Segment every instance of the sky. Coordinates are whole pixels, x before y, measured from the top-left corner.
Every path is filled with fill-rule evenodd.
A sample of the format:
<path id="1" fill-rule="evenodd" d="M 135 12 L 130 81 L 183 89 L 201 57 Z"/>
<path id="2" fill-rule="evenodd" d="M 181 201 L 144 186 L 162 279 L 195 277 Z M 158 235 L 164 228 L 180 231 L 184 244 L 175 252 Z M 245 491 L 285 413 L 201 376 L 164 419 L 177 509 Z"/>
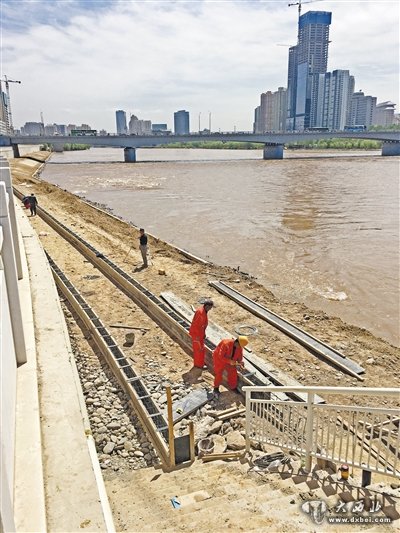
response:
<path id="1" fill-rule="evenodd" d="M 191 132 L 208 127 L 210 118 L 212 131 L 251 131 L 254 118 L 254 109 L 259 103 L 261 93 L 287 86 L 287 66 L 288 46 L 296 44 L 297 36 L 298 6 L 288 6 L 289 0 L 103 0 L 0 0 L 1 48 L 1 74 L 22 84 L 9 84 L 14 127 L 18 128 L 28 121 L 40 122 L 42 112 L 45 124 L 88 124 L 95 129 L 105 129 L 111 133 L 116 132 L 115 111 L 121 109 L 153 123 L 167 123 L 173 130 L 173 112 L 182 109 L 189 111 Z M 399 19 L 400 3 L 396 0 L 323 0 L 303 1 L 302 11 L 332 11 L 328 65 L 328 70 L 347 69 L 355 76 L 356 89 L 377 97 L 378 102 L 390 100 L 396 103 L 399 112 Z"/>

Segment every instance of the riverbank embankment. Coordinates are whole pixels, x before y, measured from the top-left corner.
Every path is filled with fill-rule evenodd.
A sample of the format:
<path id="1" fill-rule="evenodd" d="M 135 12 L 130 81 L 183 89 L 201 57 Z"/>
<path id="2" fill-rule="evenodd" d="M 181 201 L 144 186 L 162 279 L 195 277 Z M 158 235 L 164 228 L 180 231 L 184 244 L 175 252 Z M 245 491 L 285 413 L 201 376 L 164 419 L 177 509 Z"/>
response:
<path id="1" fill-rule="evenodd" d="M 195 306 L 201 297 L 212 296 L 216 303 L 212 319 L 232 332 L 239 324 L 250 323 L 258 328 L 260 334 L 252 339 L 252 348 L 264 358 L 305 385 L 340 385 L 347 386 L 355 383 L 353 378 L 344 375 L 319 359 L 277 330 L 251 315 L 211 289 L 208 284 L 209 279 L 221 279 L 235 286 L 240 291 L 352 358 L 366 368 L 365 385 L 373 387 L 384 383 L 388 386 L 396 386 L 399 377 L 398 366 L 399 350 L 363 329 L 345 323 L 341 320 L 321 312 L 312 311 L 302 304 L 280 301 L 269 291 L 250 277 L 231 268 L 194 263 L 183 256 L 178 250 L 152 236 L 149 241 L 152 260 L 150 268 L 135 273 L 136 278 L 156 294 L 166 290 L 174 291 L 179 297 Z M 12 160 L 14 183 L 23 193 L 35 192 L 41 205 L 68 226 L 72 228 L 123 267 L 132 270 L 136 263 L 141 262 L 137 245 L 138 231 L 129 224 L 92 207 L 77 197 L 55 186 L 29 175 L 29 164 L 24 160 Z M 63 256 L 63 243 L 49 235 L 41 237 L 43 245 L 60 259 L 67 272 L 74 269 L 74 262 Z M 106 313 L 111 313 L 107 292 L 96 295 L 96 302 L 103 307 Z M 38 232 L 45 232 L 43 224 L 37 217 L 31 220 Z M 159 276 L 159 270 L 165 271 L 167 276 Z"/>

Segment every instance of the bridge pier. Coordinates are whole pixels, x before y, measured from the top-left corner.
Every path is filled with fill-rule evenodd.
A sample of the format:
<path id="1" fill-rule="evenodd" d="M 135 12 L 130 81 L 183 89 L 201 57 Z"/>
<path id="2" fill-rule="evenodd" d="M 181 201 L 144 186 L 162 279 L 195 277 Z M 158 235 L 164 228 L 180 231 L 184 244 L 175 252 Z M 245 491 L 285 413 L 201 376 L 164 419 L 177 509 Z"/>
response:
<path id="1" fill-rule="evenodd" d="M 128 147 L 124 148 L 124 161 L 127 163 L 135 163 L 136 161 L 136 148 L 131 147 Z"/>
<path id="2" fill-rule="evenodd" d="M 64 152 L 64 143 L 52 143 L 53 147 L 53 151 L 56 152 L 60 153 Z"/>
<path id="3" fill-rule="evenodd" d="M 279 159 L 283 159 L 283 151 L 284 145 L 282 144 L 273 144 L 267 143 L 264 145 L 263 154 L 263 159 L 266 160 Z"/>
<path id="4" fill-rule="evenodd" d="M 382 144 L 382 148 L 381 155 L 384 156 L 400 156 L 400 143 L 398 142 L 385 142 Z"/>
<path id="5" fill-rule="evenodd" d="M 20 158 L 19 145 L 17 144 L 11 144 L 13 152 L 14 159 L 15 158 Z"/>

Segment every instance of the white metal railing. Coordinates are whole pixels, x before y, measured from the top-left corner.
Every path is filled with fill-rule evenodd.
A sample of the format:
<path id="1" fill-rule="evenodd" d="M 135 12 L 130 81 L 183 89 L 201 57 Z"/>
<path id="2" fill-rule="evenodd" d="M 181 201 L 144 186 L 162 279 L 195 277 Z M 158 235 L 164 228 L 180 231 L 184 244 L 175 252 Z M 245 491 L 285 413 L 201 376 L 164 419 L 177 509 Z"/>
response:
<path id="1" fill-rule="evenodd" d="M 400 389 L 390 388 L 279 387 L 243 387 L 246 394 L 246 447 L 248 452 L 252 441 L 277 446 L 285 450 L 294 451 L 305 457 L 305 469 L 311 471 L 312 457 L 325 459 L 370 471 L 397 477 L 400 477 L 400 412 L 399 408 L 387 408 L 384 402 L 390 401 L 397 406 L 400 399 Z M 272 400 L 278 392 L 301 392 L 307 394 L 307 402 Z M 336 403 L 315 404 L 314 399 L 315 394 L 346 398 L 343 404 Z M 362 397 L 362 402 L 355 403 L 354 396 Z"/>

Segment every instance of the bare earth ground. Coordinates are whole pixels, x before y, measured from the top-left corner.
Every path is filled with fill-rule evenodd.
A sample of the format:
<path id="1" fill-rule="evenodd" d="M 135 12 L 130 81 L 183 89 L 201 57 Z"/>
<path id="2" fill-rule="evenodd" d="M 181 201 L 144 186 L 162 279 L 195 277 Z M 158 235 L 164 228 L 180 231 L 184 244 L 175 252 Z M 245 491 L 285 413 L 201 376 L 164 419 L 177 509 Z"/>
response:
<path id="1" fill-rule="evenodd" d="M 345 323 L 337 318 L 313 311 L 302 305 L 277 300 L 273 294 L 255 280 L 230 268 L 202 264 L 191 261 L 170 245 L 151 237 L 149 241 L 151 260 L 149 268 L 132 274 L 136 279 L 157 296 L 163 291 L 171 291 L 190 304 L 196 306 L 200 298 L 206 296 L 212 297 L 216 305 L 210 314 L 210 319 L 231 332 L 240 324 L 250 324 L 257 327 L 259 334 L 251 339 L 251 347 L 255 353 L 305 385 L 334 386 L 396 387 L 399 381 L 400 369 L 398 365 L 400 350 L 365 330 Z M 125 335 L 129 330 L 111 329 L 113 336 L 131 359 L 137 372 L 142 375 L 151 368 L 163 379 L 173 382 L 191 381 L 192 359 L 138 307 L 37 216 L 31 218 L 31 223 L 38 233 L 43 246 L 93 308 L 107 327 L 114 324 L 123 324 L 148 328 L 145 333 L 136 332 L 135 344 L 130 347 L 125 346 Z M 138 231 L 130 225 L 90 206 L 72 194 L 31 175 L 38 166 L 25 159 L 10 160 L 14 186 L 24 194 L 35 193 L 41 206 L 85 239 L 122 268 L 131 274 L 136 265 L 142 263 L 138 247 Z M 208 285 L 209 279 L 221 279 L 249 297 L 347 355 L 366 369 L 364 383 L 339 371 L 318 358 L 276 329 L 251 314 L 217 292 Z M 82 353 L 90 350 L 87 341 L 68 318 L 74 344 Z M 225 392 L 222 396 L 226 406 L 239 399 L 237 394 Z M 199 380 L 212 387 L 213 376 L 205 371 Z M 115 474 L 104 472 L 106 481 L 115 489 Z M 33 156 L 45 160 L 48 154 L 43 152 Z M 342 400 L 357 403 L 360 399 L 350 397 Z M 166 276 L 159 275 L 159 269 L 165 270 Z"/>

